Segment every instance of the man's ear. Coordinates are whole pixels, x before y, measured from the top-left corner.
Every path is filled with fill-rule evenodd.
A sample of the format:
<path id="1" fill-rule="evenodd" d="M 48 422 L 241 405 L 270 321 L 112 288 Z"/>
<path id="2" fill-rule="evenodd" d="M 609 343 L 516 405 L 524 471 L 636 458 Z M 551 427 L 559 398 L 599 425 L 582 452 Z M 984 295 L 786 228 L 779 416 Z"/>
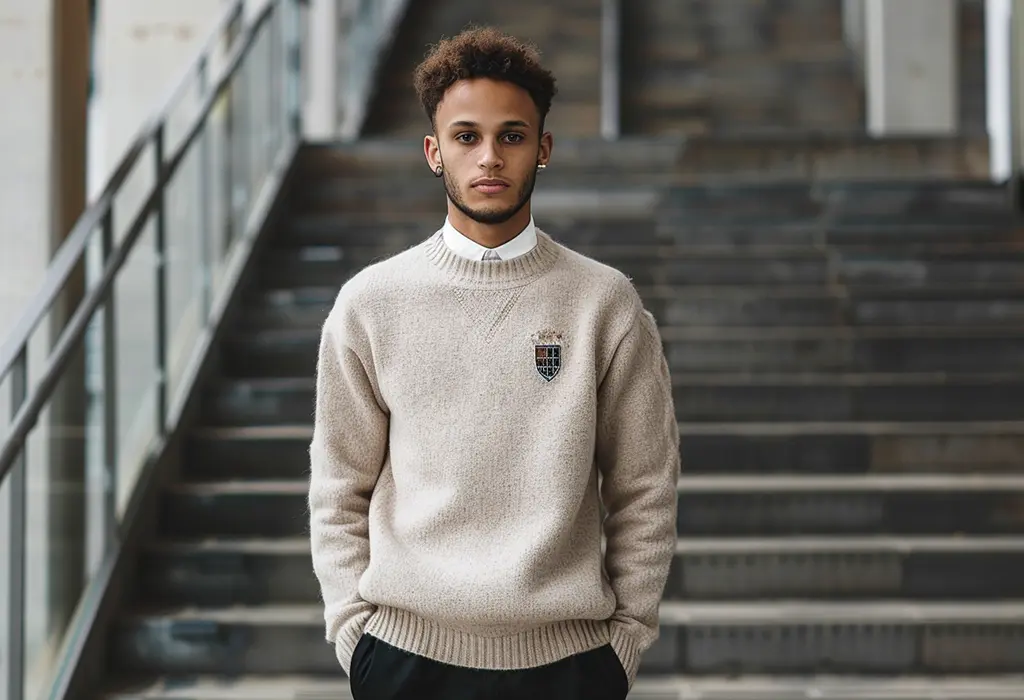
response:
<path id="1" fill-rule="evenodd" d="M 551 132 L 546 132 L 541 136 L 538 157 L 538 165 L 548 165 L 553 148 L 553 136 Z"/>
<path id="2" fill-rule="evenodd" d="M 436 172 L 437 168 L 443 166 L 436 136 L 432 135 L 427 135 L 424 139 L 424 155 L 430 170 Z"/>

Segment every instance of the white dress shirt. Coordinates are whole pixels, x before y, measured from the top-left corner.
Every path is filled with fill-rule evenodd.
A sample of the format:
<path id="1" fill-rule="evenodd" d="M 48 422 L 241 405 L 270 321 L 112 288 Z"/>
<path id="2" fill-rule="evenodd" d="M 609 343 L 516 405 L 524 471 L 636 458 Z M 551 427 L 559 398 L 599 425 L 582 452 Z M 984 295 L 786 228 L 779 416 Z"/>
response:
<path id="1" fill-rule="evenodd" d="M 532 215 L 526 228 L 510 241 L 494 249 L 487 248 L 470 239 L 460 232 L 456 230 L 447 217 L 443 229 L 443 237 L 445 244 L 456 254 L 467 259 L 482 261 L 489 251 L 494 251 L 502 261 L 511 260 L 529 252 L 537 245 L 537 233 Z"/>

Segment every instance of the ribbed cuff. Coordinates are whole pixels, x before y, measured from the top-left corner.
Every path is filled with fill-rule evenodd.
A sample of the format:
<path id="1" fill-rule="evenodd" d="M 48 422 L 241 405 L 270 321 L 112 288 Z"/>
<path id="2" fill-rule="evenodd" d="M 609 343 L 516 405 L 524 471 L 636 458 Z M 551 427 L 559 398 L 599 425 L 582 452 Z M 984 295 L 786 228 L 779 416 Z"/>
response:
<path id="1" fill-rule="evenodd" d="M 612 622 L 608 624 L 610 629 L 610 643 L 623 666 L 629 682 L 629 686 L 631 689 L 636 679 L 641 658 L 641 651 L 634 637 L 629 634 L 628 626 Z"/>
<path id="2" fill-rule="evenodd" d="M 414 654 L 452 665 L 470 668 L 493 670 L 508 670 L 530 668 L 552 663 L 576 654 L 592 650 L 609 642 L 607 621 L 587 620 L 575 620 L 553 623 L 504 635 L 477 634 L 445 627 L 397 608 L 381 607 L 367 623 L 365 632 L 386 643 Z"/>

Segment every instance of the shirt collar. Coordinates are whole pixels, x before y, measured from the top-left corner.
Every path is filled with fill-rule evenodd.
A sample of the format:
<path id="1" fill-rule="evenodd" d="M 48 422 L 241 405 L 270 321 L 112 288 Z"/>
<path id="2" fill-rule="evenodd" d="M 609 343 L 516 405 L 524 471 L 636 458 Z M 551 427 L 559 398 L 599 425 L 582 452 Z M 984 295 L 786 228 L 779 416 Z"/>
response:
<path id="1" fill-rule="evenodd" d="M 459 256 L 473 260 L 482 260 L 485 252 L 489 249 L 477 243 L 455 229 L 447 217 L 443 229 L 443 237 L 445 242 L 452 251 Z M 530 252 L 537 245 L 537 235 L 534 221 L 532 215 L 526 228 L 510 241 L 494 249 L 503 261 L 511 260 Z"/>

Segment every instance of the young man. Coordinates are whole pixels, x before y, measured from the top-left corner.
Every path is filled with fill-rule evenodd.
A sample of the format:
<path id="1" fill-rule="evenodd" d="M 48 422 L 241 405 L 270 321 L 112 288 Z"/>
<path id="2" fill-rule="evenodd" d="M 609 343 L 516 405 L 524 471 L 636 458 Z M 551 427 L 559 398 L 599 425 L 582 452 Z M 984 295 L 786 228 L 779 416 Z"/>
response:
<path id="1" fill-rule="evenodd" d="M 309 498 L 313 562 L 325 604 L 326 632 L 358 700 L 480 699 L 622 700 L 634 681 L 642 654 L 658 636 L 658 610 L 675 544 L 679 441 L 668 369 L 655 322 L 625 275 L 563 247 L 534 226 L 529 205 L 537 171 L 549 163 L 553 137 L 542 129 L 556 86 L 532 49 L 491 29 L 477 29 L 440 43 L 417 70 L 416 85 L 434 132 L 424 140 L 427 164 L 445 184 L 449 214 L 443 228 L 420 244 L 360 272 L 344 285 L 323 327 L 319 359 Z"/>

